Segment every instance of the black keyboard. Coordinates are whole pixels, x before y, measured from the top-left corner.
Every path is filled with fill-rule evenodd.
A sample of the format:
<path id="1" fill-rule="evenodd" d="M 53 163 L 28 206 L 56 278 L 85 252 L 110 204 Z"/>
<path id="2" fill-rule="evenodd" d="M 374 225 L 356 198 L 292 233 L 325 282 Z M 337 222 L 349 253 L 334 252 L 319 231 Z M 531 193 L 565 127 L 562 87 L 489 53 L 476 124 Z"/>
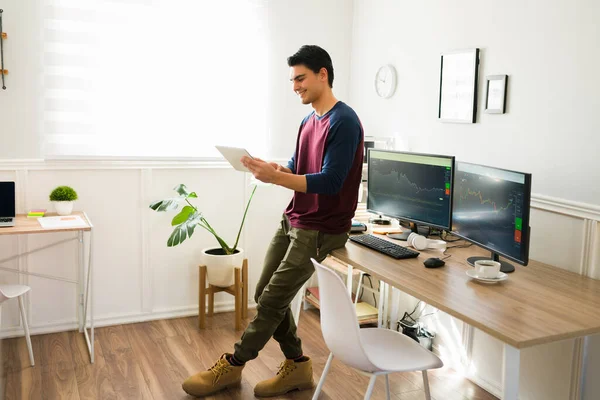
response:
<path id="1" fill-rule="evenodd" d="M 350 236 L 350 240 L 356 243 L 363 245 L 381 253 L 388 255 L 396 259 L 415 258 L 421 253 L 390 242 L 370 234 L 363 234 L 359 235 Z"/>

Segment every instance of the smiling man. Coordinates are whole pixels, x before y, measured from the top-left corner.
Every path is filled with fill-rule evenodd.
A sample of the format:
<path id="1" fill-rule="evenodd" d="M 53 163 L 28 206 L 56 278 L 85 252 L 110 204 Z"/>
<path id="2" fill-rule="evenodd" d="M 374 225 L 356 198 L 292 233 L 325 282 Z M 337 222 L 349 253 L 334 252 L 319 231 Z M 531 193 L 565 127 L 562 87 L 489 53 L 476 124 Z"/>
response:
<path id="1" fill-rule="evenodd" d="M 292 300 L 314 271 L 311 258 L 322 261 L 330 251 L 345 246 L 358 200 L 358 194 L 362 170 L 364 133 L 357 114 L 346 104 L 336 99 L 332 91 L 334 74 L 331 58 L 324 49 L 313 45 L 305 45 L 287 59 L 293 90 L 304 104 L 310 104 L 314 110 L 300 123 L 294 155 L 286 166 L 245 157 L 242 161 L 258 180 L 283 186 L 294 191 L 293 197 L 285 212 L 267 251 L 261 276 L 256 287 L 257 314 L 234 347 L 234 354 L 225 353 L 210 369 L 189 377 L 183 384 L 184 390 L 190 395 L 205 396 L 241 382 L 241 374 L 245 363 L 257 357 L 259 352 L 272 337 L 279 343 L 285 359 L 275 377 L 258 383 L 254 389 L 255 395 L 261 397 L 281 395 L 293 390 L 309 389 L 313 387 L 312 360 L 303 353 L 290 306 Z"/>

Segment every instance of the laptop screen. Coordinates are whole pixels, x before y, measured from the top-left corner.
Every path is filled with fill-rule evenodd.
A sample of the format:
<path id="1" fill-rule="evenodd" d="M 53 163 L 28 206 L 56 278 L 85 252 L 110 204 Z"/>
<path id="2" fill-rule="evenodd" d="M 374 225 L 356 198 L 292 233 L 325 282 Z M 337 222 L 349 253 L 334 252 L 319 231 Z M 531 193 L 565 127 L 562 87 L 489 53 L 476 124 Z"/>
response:
<path id="1" fill-rule="evenodd" d="M 15 182 L 0 182 L 0 217 L 16 217 L 15 208 Z"/>

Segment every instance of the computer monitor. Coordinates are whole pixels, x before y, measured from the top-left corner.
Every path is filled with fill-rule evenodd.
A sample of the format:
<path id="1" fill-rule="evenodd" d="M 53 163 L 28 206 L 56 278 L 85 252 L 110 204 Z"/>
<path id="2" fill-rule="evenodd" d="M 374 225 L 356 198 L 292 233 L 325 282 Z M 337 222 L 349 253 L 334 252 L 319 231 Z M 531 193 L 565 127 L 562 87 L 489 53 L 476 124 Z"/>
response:
<path id="1" fill-rule="evenodd" d="M 0 182 L 0 217 L 15 217 L 15 182 Z"/>
<path id="2" fill-rule="evenodd" d="M 423 154 L 387 150 L 369 149 L 368 176 L 367 210 L 371 212 L 394 218 L 411 223 L 411 226 L 415 232 L 418 224 L 436 228 L 450 230 L 452 218 L 452 188 L 454 165 L 455 160 L 453 156 Z"/>
<path id="3" fill-rule="evenodd" d="M 453 216 L 453 222 L 452 233 L 492 252 L 491 257 L 468 257 L 469 264 L 473 265 L 477 260 L 490 259 L 501 262 L 501 272 L 512 272 L 516 268 L 510 263 L 499 260 L 499 255 L 523 265 L 528 265 L 530 231 L 529 226 L 531 187 L 531 174 L 506 170 L 480 165 L 461 162 L 457 162 L 455 174 Z"/>

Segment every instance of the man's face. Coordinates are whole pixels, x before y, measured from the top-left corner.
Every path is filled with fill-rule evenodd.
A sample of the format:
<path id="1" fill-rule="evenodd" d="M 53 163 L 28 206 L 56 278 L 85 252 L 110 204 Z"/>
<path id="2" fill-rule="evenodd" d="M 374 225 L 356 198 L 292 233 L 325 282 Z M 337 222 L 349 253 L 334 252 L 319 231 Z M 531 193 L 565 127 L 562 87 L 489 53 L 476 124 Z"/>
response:
<path id="1" fill-rule="evenodd" d="M 290 67 L 290 80 L 292 84 L 294 92 L 299 96 L 303 104 L 311 104 L 320 97 L 323 92 L 325 85 L 328 85 L 327 80 L 327 76 L 325 68 L 322 68 L 320 72 L 316 74 L 304 65 L 298 65 Z"/>

